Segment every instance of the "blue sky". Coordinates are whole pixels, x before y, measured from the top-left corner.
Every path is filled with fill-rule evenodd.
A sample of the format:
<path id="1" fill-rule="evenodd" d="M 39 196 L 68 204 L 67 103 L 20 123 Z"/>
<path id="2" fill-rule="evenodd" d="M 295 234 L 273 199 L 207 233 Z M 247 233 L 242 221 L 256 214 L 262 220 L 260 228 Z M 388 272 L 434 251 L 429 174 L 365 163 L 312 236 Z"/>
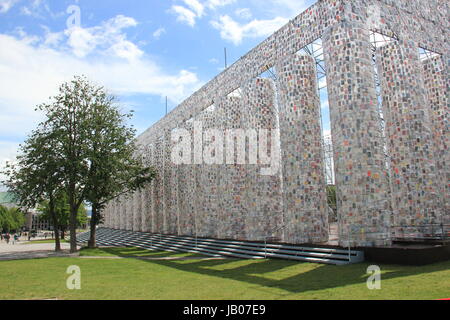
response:
<path id="1" fill-rule="evenodd" d="M 41 115 L 33 110 L 36 105 L 45 101 L 56 92 L 59 85 L 77 74 L 86 74 L 91 80 L 103 85 L 118 97 L 124 109 L 132 109 L 136 112 L 132 123 L 140 133 L 165 115 L 165 96 L 169 97 L 170 110 L 220 72 L 224 65 L 223 47 L 227 47 L 229 65 L 316 1 L 310 0 L 94 0 L 0 0 L 0 163 L 13 158 L 18 146 L 39 121 Z"/>

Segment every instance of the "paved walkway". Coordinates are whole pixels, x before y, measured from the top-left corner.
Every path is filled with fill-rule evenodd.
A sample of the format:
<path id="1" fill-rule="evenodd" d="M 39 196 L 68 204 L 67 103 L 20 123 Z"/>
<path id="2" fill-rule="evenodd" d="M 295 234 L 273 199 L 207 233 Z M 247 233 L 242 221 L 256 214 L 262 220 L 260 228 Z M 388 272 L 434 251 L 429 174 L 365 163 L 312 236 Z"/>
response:
<path id="1" fill-rule="evenodd" d="M 23 242 L 16 242 L 16 244 L 8 244 L 4 241 L 0 241 L 0 261 L 9 260 L 31 259 L 40 258 L 54 257 L 69 256 L 77 256 L 78 253 L 73 254 L 69 254 L 70 244 L 66 243 L 61 243 L 61 247 L 62 251 L 58 253 L 54 252 L 54 243 L 43 243 L 35 244 Z"/>
<path id="2" fill-rule="evenodd" d="M 211 260 L 226 259 L 223 257 L 139 257 L 127 256 L 129 257 L 111 256 L 79 256 L 79 253 L 69 254 L 70 244 L 66 243 L 61 243 L 61 247 L 62 251 L 58 253 L 54 252 L 54 243 L 42 243 L 36 244 L 25 242 L 21 242 L 14 244 L 8 244 L 4 241 L 0 241 L 0 261 L 33 259 L 55 257 L 75 257 L 83 259 L 128 259 L 151 260 Z"/>

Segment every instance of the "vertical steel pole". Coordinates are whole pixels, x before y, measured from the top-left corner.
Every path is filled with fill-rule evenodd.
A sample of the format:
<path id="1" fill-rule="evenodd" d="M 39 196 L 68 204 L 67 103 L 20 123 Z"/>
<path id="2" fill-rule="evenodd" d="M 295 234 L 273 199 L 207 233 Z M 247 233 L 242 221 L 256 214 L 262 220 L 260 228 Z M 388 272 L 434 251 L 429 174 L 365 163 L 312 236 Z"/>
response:
<path id="1" fill-rule="evenodd" d="M 225 46 L 224 50 L 225 64 L 225 70 L 227 67 L 227 51 Z"/>
<path id="2" fill-rule="evenodd" d="M 267 259 L 267 239 L 265 236 L 264 240 L 265 238 L 265 259 Z"/>
<path id="3" fill-rule="evenodd" d="M 350 263 L 351 259 L 351 255 L 350 240 L 350 227 L 349 225 L 348 234 L 348 260 Z"/>

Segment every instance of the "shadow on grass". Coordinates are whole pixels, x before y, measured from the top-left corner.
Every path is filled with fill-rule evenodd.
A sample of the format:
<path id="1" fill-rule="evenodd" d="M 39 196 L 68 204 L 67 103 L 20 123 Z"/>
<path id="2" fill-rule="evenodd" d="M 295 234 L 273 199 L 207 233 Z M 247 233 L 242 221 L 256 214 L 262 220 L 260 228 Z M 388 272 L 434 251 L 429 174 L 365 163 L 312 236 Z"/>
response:
<path id="1" fill-rule="evenodd" d="M 182 263 L 175 261 L 153 261 L 150 263 L 155 263 L 179 270 L 189 272 L 244 282 L 255 285 L 274 288 L 278 288 L 293 293 L 297 293 L 335 288 L 356 284 L 364 284 L 369 276 L 366 272 L 369 263 L 362 263 L 342 266 L 326 265 L 319 265 L 283 260 L 269 259 L 267 260 L 250 260 L 251 263 L 234 268 L 221 270 L 218 267 L 218 261 L 201 261 L 190 263 Z M 418 267 L 404 266 L 380 266 L 383 273 L 381 278 L 384 280 L 446 270 L 450 269 L 450 262 L 446 262 L 431 265 Z M 283 278 L 283 269 L 296 266 L 297 265 L 301 267 L 297 270 L 289 270 Z M 229 263 L 230 259 L 225 260 L 219 260 L 224 264 Z"/>
<path id="2" fill-rule="evenodd" d="M 281 289 L 293 293 L 328 289 L 357 284 L 364 284 L 369 276 L 366 271 L 370 263 L 363 263 L 339 266 L 331 265 L 323 265 L 286 260 L 270 259 L 240 260 L 227 258 L 222 260 L 194 260 L 186 261 L 154 260 L 145 262 L 157 264 L 182 271 L 243 282 L 250 284 Z M 430 265 L 419 266 L 380 265 L 382 272 L 382 279 L 385 280 L 428 273 L 450 269 L 450 261 Z M 103 248 L 97 249 L 113 255 L 128 257 L 164 257 L 181 255 L 177 252 L 167 252 L 149 251 L 145 249 L 133 248 Z M 201 255 L 194 256 L 205 257 Z"/>

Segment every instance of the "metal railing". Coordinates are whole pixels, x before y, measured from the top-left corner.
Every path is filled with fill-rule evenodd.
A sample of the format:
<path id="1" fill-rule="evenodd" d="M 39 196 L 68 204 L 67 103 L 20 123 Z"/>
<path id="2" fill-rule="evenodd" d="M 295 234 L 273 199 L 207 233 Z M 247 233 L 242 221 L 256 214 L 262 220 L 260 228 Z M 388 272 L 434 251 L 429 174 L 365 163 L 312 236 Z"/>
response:
<path id="1" fill-rule="evenodd" d="M 264 236 L 264 257 L 266 260 L 267 256 L 267 240 L 270 239 L 278 239 L 278 238 L 273 236 L 275 233 L 285 229 L 287 226 L 288 225 L 283 225 L 283 226 L 276 228 L 271 231 L 271 235 L 268 235 Z"/>
<path id="2" fill-rule="evenodd" d="M 415 240 L 413 239 L 422 240 L 441 240 L 443 241 L 450 240 L 450 224 L 439 223 L 441 224 L 424 224 L 413 226 L 394 226 L 390 228 L 394 230 L 392 230 L 391 235 L 393 239 L 408 239 Z"/>

